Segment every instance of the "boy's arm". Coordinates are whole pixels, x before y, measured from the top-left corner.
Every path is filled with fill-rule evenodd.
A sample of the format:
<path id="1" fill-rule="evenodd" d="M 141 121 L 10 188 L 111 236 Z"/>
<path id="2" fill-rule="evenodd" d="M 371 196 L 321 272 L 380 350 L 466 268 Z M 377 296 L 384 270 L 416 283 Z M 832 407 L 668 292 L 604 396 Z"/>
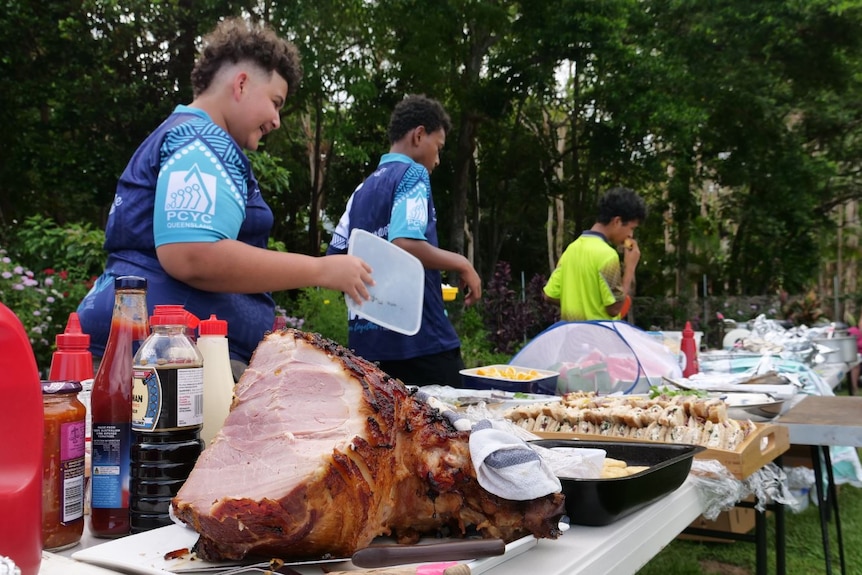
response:
<path id="1" fill-rule="evenodd" d="M 635 277 L 635 270 L 640 258 L 640 251 L 636 241 L 630 238 L 626 242 L 626 246 L 624 250 L 624 267 L 621 285 L 624 296 L 622 300 L 606 307 L 606 310 L 611 317 L 614 317 L 621 314 L 628 300 L 630 306 L 630 296 Z"/>
<path id="2" fill-rule="evenodd" d="M 407 238 L 396 238 L 392 243 L 415 256 L 423 265 L 427 269 L 457 272 L 460 278 L 461 288 L 465 295 L 465 304 L 470 305 L 476 302 L 481 298 L 482 292 L 481 281 L 476 271 L 467 259 L 462 255 L 436 247 L 426 241 Z"/>
<path id="3" fill-rule="evenodd" d="M 362 259 L 347 255 L 316 257 L 301 254 L 280 252 L 251 246 L 237 240 L 226 239 L 213 242 L 195 242 L 164 244 L 157 248 L 157 256 L 164 269 L 175 279 L 198 289 L 214 292 L 257 293 L 318 286 L 344 292 L 358 303 L 370 299 L 366 285 L 374 285 L 370 268 Z"/>

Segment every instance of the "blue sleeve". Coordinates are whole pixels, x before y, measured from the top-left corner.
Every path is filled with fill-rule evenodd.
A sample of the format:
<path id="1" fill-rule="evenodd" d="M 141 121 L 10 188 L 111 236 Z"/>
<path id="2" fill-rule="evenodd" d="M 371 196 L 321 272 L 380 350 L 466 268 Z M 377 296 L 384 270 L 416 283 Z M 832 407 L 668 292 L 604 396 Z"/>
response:
<path id="1" fill-rule="evenodd" d="M 427 170 L 419 164 L 415 164 L 406 171 L 396 189 L 393 202 L 388 235 L 390 241 L 399 238 L 407 238 L 427 241 L 425 233 L 429 218 L 430 179 Z"/>
<path id="2" fill-rule="evenodd" d="M 229 165 L 207 141 L 197 138 L 177 146 L 169 136 L 165 141 L 162 152 L 163 161 L 157 182 L 153 217 L 155 246 L 173 243 L 194 242 L 213 242 L 223 239 L 236 239 L 244 220 L 247 191 L 245 178 L 230 176 L 246 170 L 239 162 Z"/>

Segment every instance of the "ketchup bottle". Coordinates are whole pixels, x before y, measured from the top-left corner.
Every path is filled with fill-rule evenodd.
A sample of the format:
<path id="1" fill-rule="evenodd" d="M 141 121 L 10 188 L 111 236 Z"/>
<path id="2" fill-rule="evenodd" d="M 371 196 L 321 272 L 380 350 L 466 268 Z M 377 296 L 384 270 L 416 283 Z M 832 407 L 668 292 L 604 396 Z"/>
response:
<path id="1" fill-rule="evenodd" d="M 34 355 L 23 326 L 15 314 L 0 302 L 0 392 L 7 407 L 0 419 L 0 489 L 0 508 L 4 512 L 0 523 L 0 555 L 11 558 L 24 575 L 37 575 L 41 565 L 42 468 L 44 411 L 42 405 L 40 378 Z"/>
<path id="2" fill-rule="evenodd" d="M 55 338 L 56 350 L 53 354 L 48 379 L 52 381 L 73 381 L 80 382 L 82 389 L 78 396 L 79 400 L 84 404 L 86 411 L 85 432 L 86 452 L 90 453 L 91 431 L 91 413 L 90 398 L 92 390 L 94 377 L 92 356 L 89 350 L 90 336 L 82 331 L 78 315 L 75 311 L 68 316 L 67 324 L 62 334 L 57 334 Z"/>
<path id="3" fill-rule="evenodd" d="M 683 376 L 687 378 L 692 375 L 699 372 L 698 353 L 697 346 L 692 327 L 690 322 L 686 322 L 685 327 L 682 333 L 682 339 L 680 349 L 685 358 L 685 366 L 683 372 Z"/>
<path id="4" fill-rule="evenodd" d="M 135 276 L 122 276 L 114 279 L 115 300 L 110 331 L 104 354 L 95 378 L 91 398 L 92 418 L 91 495 L 91 533 L 98 537 L 119 537 L 130 533 L 129 496 L 133 363 L 134 354 L 148 334 L 146 295 L 147 279 Z"/>

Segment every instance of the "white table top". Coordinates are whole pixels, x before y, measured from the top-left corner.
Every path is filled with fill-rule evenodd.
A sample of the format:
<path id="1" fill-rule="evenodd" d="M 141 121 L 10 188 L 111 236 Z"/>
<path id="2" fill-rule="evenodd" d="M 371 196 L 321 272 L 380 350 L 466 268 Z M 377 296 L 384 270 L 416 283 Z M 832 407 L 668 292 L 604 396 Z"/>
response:
<path id="1" fill-rule="evenodd" d="M 493 575 L 523 575 L 528 572 L 548 575 L 612 573 L 616 575 L 634 574 L 702 513 L 703 507 L 693 481 L 690 477 L 680 488 L 660 500 L 633 514 L 606 526 L 598 527 L 572 526 L 559 540 L 542 540 L 532 549 L 487 571 Z M 56 554 L 47 554 L 47 559 L 43 559 L 40 575 L 102 575 L 113 572 L 68 559 L 75 551 L 105 542 L 86 533 L 80 545 Z M 297 568 L 302 574 L 321 575 L 320 566 Z"/>

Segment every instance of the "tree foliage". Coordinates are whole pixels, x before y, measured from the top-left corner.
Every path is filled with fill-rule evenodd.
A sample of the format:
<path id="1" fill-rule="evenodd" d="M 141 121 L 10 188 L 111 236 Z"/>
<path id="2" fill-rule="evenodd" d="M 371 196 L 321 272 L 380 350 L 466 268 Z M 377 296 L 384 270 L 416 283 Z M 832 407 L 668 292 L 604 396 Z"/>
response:
<path id="1" fill-rule="evenodd" d="M 199 39 L 221 17 L 237 14 L 266 21 L 298 44 L 303 56 L 305 80 L 286 106 L 282 129 L 271 134 L 253 161 L 276 214 L 275 238 L 292 251 L 319 254 L 349 195 L 387 149 L 386 126 L 391 107 L 407 93 L 420 91 L 443 101 L 454 121 L 440 165 L 432 176 L 443 247 L 470 254 L 483 277 L 490 281 L 500 259 L 528 277 L 549 273 L 558 249 L 548 244 L 549 231 L 568 241 L 592 224 L 597 196 L 612 184 L 634 187 L 648 198 L 651 215 L 639 232 L 643 254 L 637 278 L 640 295 L 691 294 L 707 275 L 712 293 L 798 292 L 815 284 L 825 254 L 836 252 L 832 230 L 836 208 L 860 200 L 862 19 L 860 0 L 724 1 L 691 0 L 440 0 L 299 0 L 289 3 L 212 0 L 138 1 L 96 0 L 30 2 L 7 0 L 0 16 L 0 119 L 10 135 L 0 143 L 0 215 L 6 232 L 30 215 L 102 227 L 117 178 L 139 142 L 178 104 L 191 100 L 189 77 Z"/>

